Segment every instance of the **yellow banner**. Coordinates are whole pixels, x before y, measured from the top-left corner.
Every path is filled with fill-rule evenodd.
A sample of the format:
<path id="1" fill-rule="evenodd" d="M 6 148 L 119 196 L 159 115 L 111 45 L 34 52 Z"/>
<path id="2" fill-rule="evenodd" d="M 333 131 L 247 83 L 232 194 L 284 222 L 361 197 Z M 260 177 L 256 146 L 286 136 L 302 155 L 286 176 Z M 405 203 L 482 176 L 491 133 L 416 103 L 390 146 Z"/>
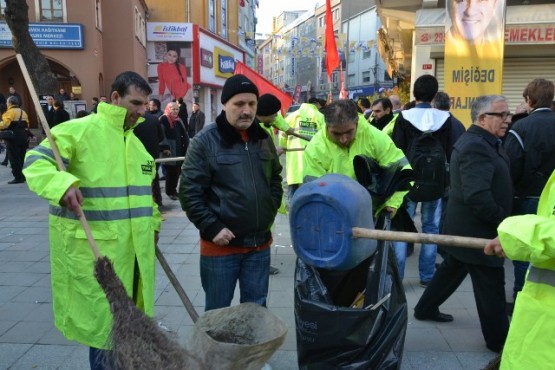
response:
<path id="1" fill-rule="evenodd" d="M 502 93 L 502 88 L 504 49 L 505 0 L 488 0 L 474 1 L 446 0 L 446 5 L 448 17 L 446 22 L 445 39 L 445 92 L 451 96 L 451 113 L 460 120 L 468 127 L 471 123 L 470 112 L 473 101 L 479 96 Z"/>

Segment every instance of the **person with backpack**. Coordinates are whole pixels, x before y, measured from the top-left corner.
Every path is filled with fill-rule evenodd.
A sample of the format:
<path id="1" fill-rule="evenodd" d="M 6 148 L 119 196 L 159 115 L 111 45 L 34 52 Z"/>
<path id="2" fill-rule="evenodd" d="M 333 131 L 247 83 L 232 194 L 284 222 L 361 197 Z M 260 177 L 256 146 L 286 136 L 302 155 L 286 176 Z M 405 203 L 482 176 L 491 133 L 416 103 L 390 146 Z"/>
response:
<path id="1" fill-rule="evenodd" d="M 2 134 L 7 146 L 7 156 L 10 162 L 14 179 L 8 182 L 8 184 L 18 184 L 26 182 L 25 177 L 22 172 L 24 159 L 28 145 L 28 135 L 27 130 L 29 126 L 29 119 L 27 113 L 20 108 L 18 97 L 11 95 L 7 100 L 7 111 L 2 114 L 2 119 L 0 122 L 0 130 L 3 130 Z"/>
<path id="2" fill-rule="evenodd" d="M 431 102 L 438 91 L 438 83 L 436 77 L 429 75 L 422 75 L 414 83 L 413 94 L 416 100 L 416 107 L 400 113 L 393 128 L 392 139 L 397 146 L 404 152 L 414 171 L 414 185 L 405 198 L 404 206 L 409 214 L 414 219 L 417 203 L 421 202 L 421 213 L 422 233 L 438 234 L 441 214 L 441 199 L 444 195 L 448 184 L 448 165 L 453 142 L 451 119 L 449 113 L 431 107 Z M 434 275 L 437 250 L 437 245 L 425 243 L 421 245 L 419 261 L 419 269 L 420 285 L 425 288 Z M 394 242 L 394 246 L 401 277 L 403 279 L 408 245 L 404 242 Z"/>
<path id="3" fill-rule="evenodd" d="M 450 171 L 450 194 L 443 231 L 445 234 L 469 237 L 491 239 L 496 238 L 498 225 L 511 214 L 513 193 L 511 183 L 510 162 L 501 144 L 501 140 L 512 120 L 505 97 L 497 95 L 489 95 L 476 98 L 471 107 L 472 126 L 458 139 L 453 148 Z M 467 276 L 470 275 L 482 332 L 487 348 L 497 353 L 503 348 L 509 327 L 505 298 L 505 274 L 503 260 L 492 255 L 487 255 L 480 249 L 449 247 L 443 247 L 446 253 L 442 262 L 414 309 L 414 317 L 418 320 L 428 320 L 440 322 L 448 322 L 453 320 L 453 316 L 440 312 L 439 308 L 456 290 Z"/>

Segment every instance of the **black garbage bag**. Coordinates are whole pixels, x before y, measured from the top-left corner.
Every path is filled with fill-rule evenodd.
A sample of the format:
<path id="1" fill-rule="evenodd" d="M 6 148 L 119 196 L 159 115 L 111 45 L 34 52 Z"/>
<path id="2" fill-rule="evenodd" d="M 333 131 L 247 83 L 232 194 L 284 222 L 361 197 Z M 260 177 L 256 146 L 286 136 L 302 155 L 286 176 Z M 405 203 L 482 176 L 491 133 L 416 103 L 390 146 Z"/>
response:
<path id="1" fill-rule="evenodd" d="M 375 208 L 379 207 L 392 195 L 398 191 L 407 191 L 411 189 L 411 183 L 414 179 L 414 170 L 407 168 L 403 168 L 403 164 L 398 162 L 394 163 L 389 166 L 385 167 L 380 166 L 374 159 L 367 156 L 360 155 L 356 155 L 353 160 L 353 165 L 357 181 L 368 190 L 372 198 L 372 203 Z"/>
<path id="2" fill-rule="evenodd" d="M 367 272 L 366 282 L 362 279 L 362 289 L 366 288 L 362 309 L 339 305 L 334 300 L 324 281 L 331 278 L 329 272 L 323 280 L 319 273 L 324 273 L 298 259 L 295 274 L 295 295 L 294 302 L 297 342 L 298 363 L 300 369 L 324 370 L 329 369 L 400 369 L 407 326 L 407 304 L 394 253 L 390 242 L 379 241 L 376 253 L 371 257 L 360 264 Z M 342 273 L 343 278 L 350 279 L 354 275 Z M 344 302 L 349 301 L 339 295 Z"/>

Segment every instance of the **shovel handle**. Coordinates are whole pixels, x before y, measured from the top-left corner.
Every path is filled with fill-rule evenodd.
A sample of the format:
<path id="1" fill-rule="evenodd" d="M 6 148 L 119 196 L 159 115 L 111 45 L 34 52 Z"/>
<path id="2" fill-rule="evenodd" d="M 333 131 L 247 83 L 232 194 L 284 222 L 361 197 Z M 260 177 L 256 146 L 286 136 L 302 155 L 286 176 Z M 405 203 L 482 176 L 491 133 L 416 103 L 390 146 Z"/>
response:
<path id="1" fill-rule="evenodd" d="M 185 307 L 191 318 L 194 323 L 198 320 L 199 316 L 192 303 L 188 297 L 182 286 L 170 267 L 167 261 L 157 245 L 155 248 L 155 253 L 161 266 L 165 272 L 169 280 L 176 291 L 178 295 Z"/>
<path id="2" fill-rule="evenodd" d="M 459 247 L 477 249 L 483 249 L 490 240 L 486 239 L 448 235 L 434 234 L 418 233 L 395 231 L 369 229 L 354 227 L 352 230 L 354 238 L 365 238 L 390 241 L 399 241 L 413 243 L 418 243 L 435 244 L 452 247 Z"/>
<path id="3" fill-rule="evenodd" d="M 183 157 L 179 157 L 163 158 L 159 158 L 155 159 L 155 163 L 164 163 L 169 162 L 182 161 L 185 159 L 184 155 Z"/>

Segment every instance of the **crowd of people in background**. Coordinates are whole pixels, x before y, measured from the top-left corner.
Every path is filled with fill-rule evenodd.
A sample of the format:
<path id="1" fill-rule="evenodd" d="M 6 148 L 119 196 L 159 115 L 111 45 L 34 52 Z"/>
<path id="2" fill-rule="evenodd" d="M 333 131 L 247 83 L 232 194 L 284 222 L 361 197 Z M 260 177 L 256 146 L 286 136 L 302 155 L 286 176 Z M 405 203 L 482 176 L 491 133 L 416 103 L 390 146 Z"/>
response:
<path id="1" fill-rule="evenodd" d="M 207 123 L 199 101 L 194 101 L 189 110 L 184 100 L 185 91 L 172 91 L 172 80 L 182 80 L 187 74 L 174 63 L 176 56 L 169 50 L 166 63 L 159 72 L 173 95 L 180 96 L 164 105 L 157 97 L 147 97 L 151 90 L 143 79 L 133 74 L 122 75 L 110 96 L 93 97 L 90 111 L 78 111 L 73 122 L 101 124 L 104 118 L 116 122 L 116 109 L 127 110 L 126 129 L 132 129 L 149 157 L 170 159 L 154 166 L 149 184 L 153 202 L 163 208 L 160 180 L 165 180 L 165 193 L 171 201 L 179 200 L 188 217 L 199 228 L 201 248 L 201 277 L 206 296 L 206 310 L 229 306 L 238 281 L 243 302 L 251 301 L 265 306 L 270 268 L 271 226 L 278 210 L 287 212 L 279 156 L 285 153 L 287 193 L 290 202 L 298 188 L 308 181 L 329 173 L 341 174 L 356 179 L 352 158 L 360 154 L 384 167 L 413 170 L 415 186 L 394 191 L 372 211 L 388 213 L 392 219 L 401 213 L 413 219 L 419 206 L 423 232 L 486 238 L 493 240 L 484 251 L 444 247 L 429 243 L 420 245 L 419 266 L 419 283 L 425 289 L 414 309 L 415 319 L 449 322 L 456 318 L 440 311 L 440 307 L 467 276 L 471 277 L 478 314 L 487 348 L 499 353 L 507 342 L 512 351 L 505 357 L 513 364 L 534 363 L 517 356 L 529 318 L 542 312 L 538 302 L 555 301 L 552 290 L 541 290 L 536 284 L 547 284 L 553 290 L 553 236 L 545 234 L 553 228 L 553 175 L 555 168 L 555 123 L 553 82 L 543 79 L 531 81 L 523 91 L 524 102 L 511 114 L 506 97 L 496 95 L 478 96 L 471 107 L 471 125 L 467 129 L 449 110 L 449 95 L 438 90 L 438 81 L 432 75 L 424 75 L 415 80 L 412 93 L 416 100 L 403 104 L 397 95 L 329 102 L 315 97 L 300 105 L 297 110 L 282 116 L 280 101 L 269 93 L 259 97 L 258 88 L 244 75 L 236 75 L 226 80 L 221 97 L 223 110 L 213 123 Z M 7 145 L 7 155 L 2 165 L 10 164 L 14 178 L 9 184 L 25 183 L 23 164 L 30 137 L 29 118 L 22 106 L 21 97 L 11 85 L 7 98 L 0 94 L 0 136 Z M 423 136 L 438 147 L 446 173 L 439 192 L 416 186 L 420 180 L 417 146 L 424 145 Z M 49 127 L 61 133 L 88 129 L 76 123 L 74 128 L 62 124 L 71 120 L 64 104 L 77 97 L 61 88 L 58 94 L 44 97 L 43 112 Z M 514 265 L 514 292 L 512 302 L 506 302 L 503 258 L 509 255 Z M 408 243 L 394 242 L 393 247 L 400 277 L 404 278 L 405 261 L 412 249 Z M 78 213 L 82 201 L 77 190 L 70 186 L 61 203 Z M 33 162 L 28 156 L 33 189 L 43 184 L 39 169 L 46 161 Z M 529 223 L 536 230 L 525 235 L 514 219 Z M 83 343 L 90 344 L 92 353 L 102 352 L 100 344 L 83 337 Z M 528 334 L 526 341 L 541 341 L 540 334 Z M 259 223 L 248 223 L 255 213 Z M 35 150 L 32 155 L 44 157 L 45 153 Z M 128 99 L 140 99 L 141 108 Z M 438 252 L 443 261 L 436 264 Z M 511 327 L 508 319 L 515 312 Z"/>

